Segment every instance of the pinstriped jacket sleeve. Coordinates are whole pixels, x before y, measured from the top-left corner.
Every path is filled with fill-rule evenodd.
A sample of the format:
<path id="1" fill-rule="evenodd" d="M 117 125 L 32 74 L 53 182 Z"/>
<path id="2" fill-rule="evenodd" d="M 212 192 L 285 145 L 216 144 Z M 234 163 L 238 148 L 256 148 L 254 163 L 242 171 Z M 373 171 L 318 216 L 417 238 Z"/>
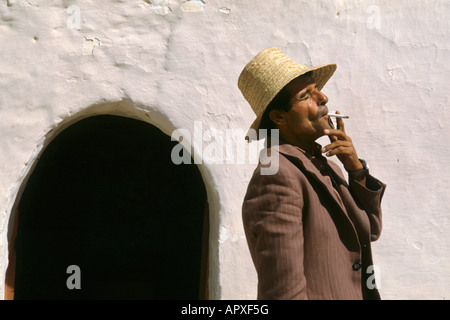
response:
<path id="1" fill-rule="evenodd" d="M 355 202 L 359 207 L 362 210 L 367 214 L 370 222 L 370 229 L 371 241 L 375 241 L 380 237 L 382 226 L 382 215 L 381 202 L 386 188 L 386 184 L 369 174 L 366 178 L 366 185 L 364 186 L 355 180 L 350 178 L 349 181 L 349 190 Z M 333 161 L 329 161 L 330 166 L 344 179 L 342 172 L 338 166 Z"/>
<path id="2" fill-rule="evenodd" d="M 352 179 L 349 179 L 349 189 L 353 197 L 362 210 L 366 212 L 370 222 L 370 227 L 371 241 L 376 241 L 380 237 L 382 226 L 382 217 L 381 202 L 386 186 L 385 184 L 374 177 L 370 175 L 367 175 L 366 182 L 367 187 Z"/>
<path id="3" fill-rule="evenodd" d="M 304 245 L 302 219 L 303 198 L 300 184 L 284 165 L 280 165 L 277 173 L 273 175 L 261 175 L 261 166 L 256 169 L 249 184 L 243 204 L 242 210 L 244 227 L 251 255 L 258 274 L 258 299 L 281 299 L 285 300 L 302 299 L 307 299 L 306 279 L 304 273 L 303 259 Z"/>

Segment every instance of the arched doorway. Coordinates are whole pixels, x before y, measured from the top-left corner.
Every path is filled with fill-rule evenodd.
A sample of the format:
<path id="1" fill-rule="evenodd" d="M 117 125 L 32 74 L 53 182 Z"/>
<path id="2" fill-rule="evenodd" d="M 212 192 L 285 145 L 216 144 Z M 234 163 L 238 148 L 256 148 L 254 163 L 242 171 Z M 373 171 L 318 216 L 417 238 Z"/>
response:
<path id="1" fill-rule="evenodd" d="M 19 203 L 18 228 L 15 244 L 16 261 L 14 291 L 14 299 L 191 299 L 206 298 L 208 214 L 206 192 L 201 175 L 196 165 L 175 165 L 171 160 L 171 150 L 176 143 L 154 126 L 138 120 L 110 115 L 102 115 L 84 119 L 72 125 L 57 136 L 44 151 L 28 181 Z M 78 266 L 80 289 L 68 287 L 69 266 Z"/>

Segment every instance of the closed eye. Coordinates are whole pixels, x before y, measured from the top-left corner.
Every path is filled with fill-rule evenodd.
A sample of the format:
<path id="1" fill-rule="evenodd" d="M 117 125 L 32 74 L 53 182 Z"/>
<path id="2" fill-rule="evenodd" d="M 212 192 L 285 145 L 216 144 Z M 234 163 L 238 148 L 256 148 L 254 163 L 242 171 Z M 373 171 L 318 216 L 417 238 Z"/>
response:
<path id="1" fill-rule="evenodd" d="M 313 90 L 317 90 L 318 91 L 317 87 L 317 83 L 316 85 L 315 83 L 313 88 L 310 87 L 305 90 L 296 100 L 299 101 L 304 101 L 310 98 L 312 89 Z"/>
<path id="2" fill-rule="evenodd" d="M 311 90 L 310 88 L 308 89 L 300 96 L 299 100 L 302 101 L 307 100 L 310 96 L 312 88 Z M 314 84 L 314 90 L 315 90 L 319 91 L 317 87 L 317 84 Z"/>
<path id="3" fill-rule="evenodd" d="M 307 100 L 310 96 L 310 94 L 311 90 L 309 88 L 307 91 L 302 94 L 299 98 L 300 102 L 301 101 Z"/>

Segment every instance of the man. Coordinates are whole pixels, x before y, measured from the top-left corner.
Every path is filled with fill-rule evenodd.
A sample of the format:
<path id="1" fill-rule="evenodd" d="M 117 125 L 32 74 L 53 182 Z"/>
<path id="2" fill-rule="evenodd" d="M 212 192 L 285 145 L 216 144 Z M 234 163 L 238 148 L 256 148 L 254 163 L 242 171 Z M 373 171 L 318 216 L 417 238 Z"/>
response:
<path id="1" fill-rule="evenodd" d="M 257 115 L 251 130 L 278 128 L 279 145 L 270 146 L 272 139 L 267 139 L 267 151 L 272 157 L 277 156 L 278 170 L 273 174 L 261 174 L 262 169 L 271 164 L 259 163 L 250 181 L 242 209 L 244 227 L 250 251 L 258 276 L 258 299 L 380 299 L 374 280 L 371 241 L 378 239 L 381 231 L 381 201 L 386 186 L 369 174 L 365 161 L 359 159 L 351 139 L 346 133 L 343 120 L 338 117 L 336 130 L 328 116 L 327 97 L 320 91 L 337 67 L 333 64 L 310 68 L 298 64 L 286 57 L 282 51 L 276 48 L 269 48 L 262 51 L 246 65 L 239 78 L 238 87 Z M 339 166 L 326 158 L 334 155 L 341 161 L 350 178 L 347 183 Z M 323 148 L 314 141 L 325 134 L 330 138 L 330 143 Z"/>

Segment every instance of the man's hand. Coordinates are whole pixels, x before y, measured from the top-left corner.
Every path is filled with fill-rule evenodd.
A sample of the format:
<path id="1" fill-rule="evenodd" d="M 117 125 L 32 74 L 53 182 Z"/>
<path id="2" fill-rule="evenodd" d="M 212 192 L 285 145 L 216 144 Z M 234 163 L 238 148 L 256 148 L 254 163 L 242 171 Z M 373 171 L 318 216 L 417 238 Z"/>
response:
<path id="1" fill-rule="evenodd" d="M 359 159 L 351 139 L 345 132 L 344 122 L 342 118 L 337 118 L 337 129 L 325 129 L 323 134 L 328 135 L 331 143 L 322 148 L 321 152 L 327 154 L 325 155 L 329 157 L 335 155 L 341 161 L 344 166 L 345 170 L 350 171 L 358 171 L 363 169 L 363 166 Z M 335 113 L 339 114 L 339 110 Z"/>

